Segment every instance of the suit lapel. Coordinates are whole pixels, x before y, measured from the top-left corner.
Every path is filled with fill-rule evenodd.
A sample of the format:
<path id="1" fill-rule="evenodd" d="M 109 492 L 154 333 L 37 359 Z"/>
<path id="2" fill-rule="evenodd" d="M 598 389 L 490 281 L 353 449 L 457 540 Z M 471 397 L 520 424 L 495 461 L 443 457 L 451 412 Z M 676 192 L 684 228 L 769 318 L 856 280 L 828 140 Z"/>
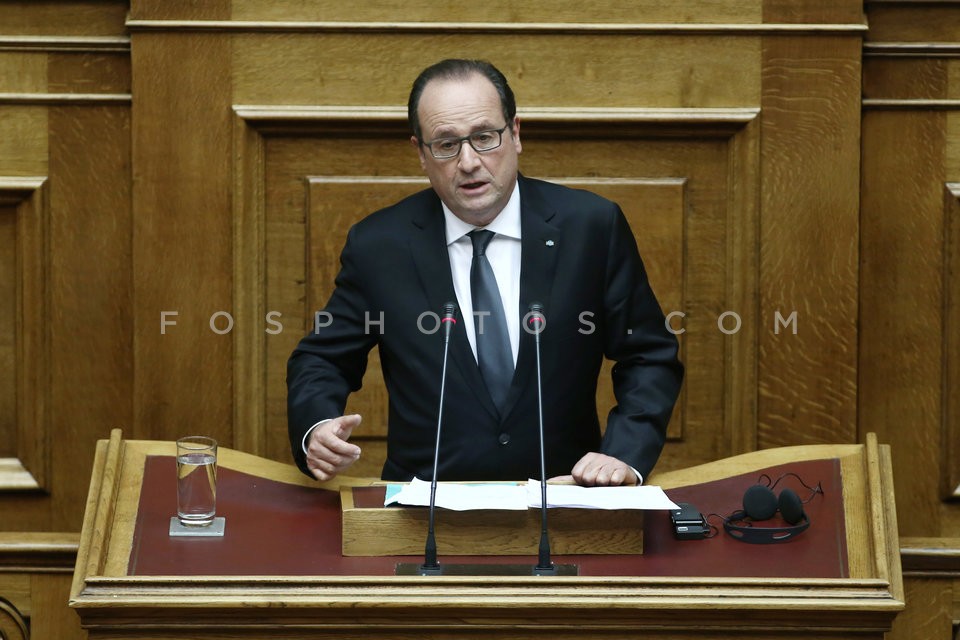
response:
<path id="1" fill-rule="evenodd" d="M 429 206 L 416 213 L 412 220 L 414 229 L 410 239 L 411 256 L 417 268 L 418 274 L 432 311 L 439 314 L 446 302 L 457 302 L 453 284 L 446 242 L 444 218 L 439 198 L 434 195 Z M 450 346 L 450 355 L 479 402 L 492 417 L 498 418 L 499 414 L 486 388 L 462 324 L 473 320 L 458 315 L 457 323 L 451 335 Z M 442 345 L 438 335 L 437 349 L 441 349 Z"/>
<path id="2" fill-rule="evenodd" d="M 542 303 L 549 326 L 550 300 L 561 242 L 561 231 L 550 222 L 555 213 L 554 208 L 544 199 L 530 182 L 521 176 L 519 180 L 521 200 L 521 237 L 520 316 L 521 328 L 517 366 L 505 410 L 505 416 L 509 414 L 522 394 L 523 389 L 536 382 L 534 378 L 536 363 L 534 335 L 524 328 L 523 321 L 532 302 Z"/>
<path id="3" fill-rule="evenodd" d="M 409 241 L 411 254 L 430 307 L 429 311 L 440 314 L 446 301 L 456 301 L 450 270 L 448 254 L 446 250 L 445 232 L 442 211 L 438 199 L 432 198 L 429 206 L 415 214 L 412 220 L 414 228 Z"/>

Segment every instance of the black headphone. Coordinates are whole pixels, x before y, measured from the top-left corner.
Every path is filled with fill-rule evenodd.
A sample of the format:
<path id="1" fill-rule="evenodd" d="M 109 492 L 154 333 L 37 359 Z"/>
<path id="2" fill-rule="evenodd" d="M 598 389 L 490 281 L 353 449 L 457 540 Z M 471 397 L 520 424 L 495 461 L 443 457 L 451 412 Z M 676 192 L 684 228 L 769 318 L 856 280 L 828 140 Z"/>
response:
<path id="1" fill-rule="evenodd" d="M 755 544 L 769 544 L 783 542 L 791 539 L 803 532 L 810 526 L 810 521 L 802 506 L 818 493 L 822 495 L 823 491 L 819 483 L 814 487 L 809 487 L 796 474 L 786 473 L 771 484 L 771 478 L 765 474 L 761 474 L 758 484 L 749 487 L 745 492 L 743 498 L 743 509 L 735 511 L 724 519 L 724 528 L 732 537 L 743 542 Z M 773 490 L 780 481 L 788 475 L 797 478 L 804 487 L 812 492 L 806 500 L 802 500 L 793 489 L 784 488 L 777 497 Z M 789 526 L 755 527 L 752 523 L 769 520 L 778 512 Z M 760 484 L 765 477 L 767 484 Z"/>

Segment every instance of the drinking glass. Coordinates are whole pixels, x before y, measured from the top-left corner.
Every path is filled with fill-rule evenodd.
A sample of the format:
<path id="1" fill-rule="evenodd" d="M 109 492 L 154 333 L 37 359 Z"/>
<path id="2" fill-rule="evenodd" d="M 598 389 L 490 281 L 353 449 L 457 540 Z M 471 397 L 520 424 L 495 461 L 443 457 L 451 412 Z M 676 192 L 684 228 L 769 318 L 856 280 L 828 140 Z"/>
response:
<path id="1" fill-rule="evenodd" d="M 177 513 L 180 523 L 187 527 L 207 527 L 214 521 L 216 510 L 217 458 L 217 441 L 206 436 L 189 436 L 177 440 L 177 474 L 178 502 Z"/>

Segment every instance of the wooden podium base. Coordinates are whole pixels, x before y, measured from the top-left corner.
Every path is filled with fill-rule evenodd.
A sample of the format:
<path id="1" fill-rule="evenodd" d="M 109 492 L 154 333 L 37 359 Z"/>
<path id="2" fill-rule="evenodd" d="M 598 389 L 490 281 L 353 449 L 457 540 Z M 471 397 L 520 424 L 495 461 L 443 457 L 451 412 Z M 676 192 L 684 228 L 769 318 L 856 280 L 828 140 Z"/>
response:
<path id="1" fill-rule="evenodd" d="M 428 509 L 424 507 L 382 507 L 384 487 L 342 487 L 340 491 L 342 524 L 342 555 L 347 556 L 423 555 L 428 522 Z M 438 554 L 442 556 L 483 556 L 536 555 L 540 537 L 540 512 L 537 508 L 524 511 L 490 510 L 460 511 L 437 509 L 435 513 L 435 526 Z M 642 554 L 644 510 L 607 510 L 555 508 L 548 511 L 551 553 L 561 555 L 600 554 Z"/>

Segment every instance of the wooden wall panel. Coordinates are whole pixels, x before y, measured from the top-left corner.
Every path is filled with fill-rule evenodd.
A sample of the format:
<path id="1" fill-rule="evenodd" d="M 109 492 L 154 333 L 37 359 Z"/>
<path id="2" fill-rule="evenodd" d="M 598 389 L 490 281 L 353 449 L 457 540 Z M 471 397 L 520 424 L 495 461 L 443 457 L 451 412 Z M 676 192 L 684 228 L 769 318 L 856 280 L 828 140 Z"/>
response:
<path id="1" fill-rule="evenodd" d="M 6 440 L 16 451 L 3 476 L 12 481 L 0 483 L 16 493 L 0 492 L 0 509 L 6 530 L 72 529 L 78 527 L 93 444 L 109 420 L 129 421 L 130 390 L 123 381 L 129 378 L 130 299 L 128 246 L 129 234 L 129 68 L 125 61 L 129 46 L 123 34 L 123 3 L 77 1 L 72 3 L 5 3 L 0 42 L 0 198 L 15 227 L 15 268 L 4 276 L 15 284 L 15 326 L 5 339 L 15 344 L 15 436 Z M 31 486 L 45 491 L 24 493 Z"/>
<path id="2" fill-rule="evenodd" d="M 856 441 L 857 353 L 857 324 L 859 136 L 859 42 L 853 38 L 768 38 L 764 50 L 764 74 L 762 170 L 760 306 L 766 319 L 778 310 L 785 317 L 797 312 L 797 333 L 776 333 L 774 322 L 763 328 L 760 343 L 760 391 L 758 447 L 766 447 L 803 442 Z"/>
<path id="3" fill-rule="evenodd" d="M 133 102 L 132 118 L 139 123 L 132 132 L 133 190 L 133 285 L 136 297 L 134 316 L 134 418 L 130 427 L 133 436 L 168 439 L 201 433 L 230 444 L 233 430 L 232 343 L 228 314 L 233 312 L 231 289 L 232 260 L 230 207 L 231 167 L 231 134 L 229 54 L 230 44 L 228 37 L 193 34 L 135 34 L 132 39 L 133 91 L 139 98 Z M 176 314 L 168 317 L 176 326 L 160 326 L 164 312 Z"/>
<path id="4" fill-rule="evenodd" d="M 956 358 L 957 312 L 956 245 L 957 182 L 960 177 L 960 82 L 960 2 L 916 3 L 890 1 L 865 3 L 871 29 L 864 44 L 863 151 L 861 189 L 860 371 L 859 412 L 860 432 L 873 431 L 891 445 L 901 540 L 903 548 L 906 607 L 889 635 L 892 640 L 920 637 L 952 637 L 960 616 L 957 594 L 957 532 L 960 528 L 960 502 L 954 494 L 958 483 L 960 429 L 957 425 Z"/>
<path id="5" fill-rule="evenodd" d="M 51 388 L 48 442 L 56 508 L 51 519 L 53 529 L 71 531 L 82 516 L 87 484 L 78 478 L 75 464 L 92 456 L 97 439 L 108 437 L 111 428 L 132 422 L 132 333 L 133 301 L 131 267 L 130 115 L 128 106 L 90 105 L 82 107 L 56 106 L 50 109 L 48 125 L 51 137 L 49 293 L 50 358 L 49 383 Z"/>
<path id="6" fill-rule="evenodd" d="M 233 54 L 235 98 L 242 105 L 405 105 L 413 78 L 426 65 L 444 58 L 485 55 L 507 75 L 522 107 L 608 108 L 614 106 L 675 107 L 710 107 L 757 106 L 759 78 L 755 73 L 743 73 L 759 61 L 759 39 L 730 34 L 721 38 L 685 34 L 605 35 L 602 31 L 579 27 L 572 36 L 565 33 L 513 33 L 506 24 L 482 33 L 462 33 L 451 39 L 442 25 L 425 32 L 399 28 L 372 37 L 360 30 L 252 34 L 242 33 L 235 36 Z M 605 55 L 600 59 L 594 54 L 601 38 Z"/>
<path id="7" fill-rule="evenodd" d="M 937 474 L 912 473 L 915 468 L 937 469 L 939 461 L 940 376 L 941 334 L 932 328 L 941 326 L 941 252 L 933 249 L 942 245 L 941 209 L 943 200 L 943 160 L 942 113 L 912 113 L 904 111 L 867 111 L 864 116 L 864 172 L 862 257 L 861 316 L 870 320 L 861 327 L 860 423 L 885 439 L 901 444 L 892 449 L 898 496 L 910 516 L 899 516 L 902 535 L 921 535 L 938 526 L 939 483 Z M 896 181 L 885 181 L 883 177 L 896 175 Z"/>
<path id="8" fill-rule="evenodd" d="M 143 18 L 151 20 L 229 20 L 231 15 L 231 0 L 208 0 L 204 2 L 195 2 L 191 0 L 129 0 L 130 11 L 128 18 L 128 23 Z"/>
<path id="9" fill-rule="evenodd" d="M 671 453 L 665 457 L 664 468 L 685 466 L 733 454 L 739 442 L 756 441 L 753 422 L 743 422 L 743 406 L 751 406 L 756 391 L 750 363 L 729 345 L 733 341 L 756 342 L 755 310 L 741 307 L 729 282 L 756 284 L 756 245 L 740 238 L 756 238 L 756 220 L 728 185 L 756 183 L 756 153 L 749 165 L 730 164 L 731 152 L 748 133 L 755 111 L 639 111 L 632 114 L 597 112 L 590 121 L 571 113 L 561 115 L 533 109 L 521 112 L 521 136 L 528 135 L 522 163 L 532 174 L 591 188 L 621 202 L 634 227 L 666 309 L 682 314 L 684 352 L 697 393 L 686 394 L 671 426 Z M 239 114 L 266 136 L 263 171 L 265 204 L 248 207 L 264 217 L 245 226 L 264 229 L 263 246 L 249 245 L 236 264 L 246 265 L 265 253 L 262 280 L 242 283 L 239 288 L 265 300 L 259 313 L 241 309 L 240 315 L 263 328 L 265 312 L 276 314 L 277 329 L 265 337 L 261 327 L 248 334 L 251 342 L 236 352 L 261 351 L 254 359 L 265 364 L 266 376 L 254 367 L 243 384 L 249 431 L 262 419 L 262 434 L 244 436 L 244 442 L 261 443 L 261 453 L 287 460 L 284 367 L 291 350 L 329 294 L 348 226 L 368 213 L 426 185 L 413 152 L 390 117 L 376 123 L 338 120 L 350 109 L 263 109 L 259 111 L 241 110 Z M 361 411 L 367 422 L 356 434 L 366 452 L 360 469 L 377 473 L 383 460 L 386 413 L 385 396 L 374 352 L 363 390 L 351 399 L 348 411 Z M 608 380 L 602 379 L 600 393 L 605 412 L 612 403 Z M 744 325 L 736 334 L 727 327 L 735 321 Z M 730 166 L 736 166 L 744 173 L 731 177 Z M 579 175 L 617 176 L 605 178 L 575 178 Z M 717 323 L 727 319 L 726 334 Z"/>
<path id="10" fill-rule="evenodd" d="M 70 0 L 61 2 L 54 0 L 3 0 L 3 18 L 2 35 L 30 36 L 46 38 L 59 36 L 82 37 L 115 36 L 123 32 L 122 27 L 129 5 L 129 0 Z"/>
<path id="11" fill-rule="evenodd" d="M 913 2 L 909 0 L 867 0 L 864 5 L 869 17 L 870 31 L 868 38 L 871 42 L 880 42 L 894 44 L 955 44 L 960 41 L 960 24 L 956 22 L 957 12 L 956 2 L 948 0 L 941 2 Z"/>
<path id="12" fill-rule="evenodd" d="M 902 535 L 952 535 L 960 521 L 960 503 L 942 501 L 953 494 L 957 462 L 953 455 L 958 432 L 953 411 L 955 391 L 953 354 L 955 278 L 953 274 L 952 222 L 956 199 L 950 185 L 958 180 L 960 145 L 954 127 L 960 115 L 960 85 L 953 81 L 960 68 L 960 35 L 954 26 L 960 17 L 960 4 L 920 5 L 892 2 L 867 4 L 874 29 L 864 47 L 864 87 L 861 264 L 860 429 L 876 431 L 892 446 Z"/>
<path id="13" fill-rule="evenodd" d="M 132 398 L 130 216 L 129 40 L 123 27 L 127 2 L 77 0 L 70 2 L 3 2 L 0 6 L 0 204 L 2 218 L 3 347 L 3 448 L 0 464 L 0 633 L 9 638 L 84 638 L 77 616 L 65 606 L 95 442 L 113 426 L 130 424 Z"/>
<path id="14" fill-rule="evenodd" d="M 326 22 L 413 23 L 437 23 L 460 27 L 473 23 L 504 23 L 541 25 L 563 23 L 628 25 L 638 23 L 675 23 L 684 24 L 698 22 L 709 24 L 760 23 L 762 11 L 760 4 L 733 0 L 723 0 L 706 3 L 699 0 L 678 0 L 667 5 L 655 0 L 634 0 L 628 4 L 617 0 L 598 0 L 587 6 L 573 0 L 538 1 L 518 3 L 507 0 L 494 0 L 472 8 L 469 12 L 452 15 L 449 7 L 429 0 L 409 0 L 401 5 L 389 2 L 367 3 L 353 6 L 340 3 L 321 3 L 307 4 L 293 0 L 281 0 L 267 3 L 256 0 L 233 0 L 231 18 L 235 21 L 270 21 L 293 20 L 306 23 Z"/>
<path id="15" fill-rule="evenodd" d="M 29 97 L 34 95 L 30 83 L 18 81 L 12 84 L 11 96 L 3 106 L 4 117 L 0 121 L 0 158 L 3 158 L 4 176 L 43 176 L 47 174 L 47 154 L 46 110 L 36 105 L 24 104 L 27 100 L 18 100 L 13 96 L 24 96 Z M 14 55 L 13 66 L 10 72 L 10 77 L 18 77 L 25 70 Z M 31 69 L 26 76 L 35 79 L 40 72 L 45 79 L 45 66 L 41 70 Z M 8 56 L 3 56 L 5 60 L 9 60 Z"/>
<path id="16" fill-rule="evenodd" d="M 49 389 L 46 373 L 50 363 L 48 339 L 49 335 L 45 322 L 48 305 L 49 278 L 47 273 L 48 249 L 48 215 L 45 178 L 0 178 L 0 201 L 6 201 L 8 235 L 6 253 L 12 258 L 11 269 L 7 277 L 12 294 L 6 307 L 11 313 L 7 336 L 11 386 L 6 389 L 11 411 L 6 422 L 7 455 L 2 462 L 3 472 L 0 476 L 0 490 L 16 492 L 48 488 L 49 458 L 47 408 Z"/>
<path id="17" fill-rule="evenodd" d="M 830 0 L 800 0 L 788 2 L 784 2 L 777 0 L 764 0 L 762 9 L 763 23 L 831 24 L 844 25 L 856 24 L 862 21 L 862 4 L 857 2 L 834 2 Z"/>
<path id="18" fill-rule="evenodd" d="M 130 418 L 123 405 L 131 395 L 123 380 L 129 377 L 129 287 L 124 279 L 129 270 L 127 243 L 129 228 L 128 168 L 126 115 L 121 108 L 84 106 L 61 111 L 54 107 L 37 107 L 48 112 L 43 133 L 50 131 L 54 159 L 40 163 L 56 172 L 56 178 L 11 177 L 0 180 L 5 201 L 21 200 L 12 210 L 15 229 L 15 290 L 14 363 L 16 399 L 14 417 L 16 432 L 7 442 L 15 448 L 17 465 L 6 470 L 3 486 L 14 489 L 44 488 L 52 498 L 40 500 L 37 496 L 11 495 L 0 500 L 0 508 L 19 515 L 7 526 L 22 529 L 70 526 L 81 518 L 84 483 L 76 481 L 74 459 L 91 448 L 105 421 Z M 69 152 L 55 153 L 64 142 L 71 149 L 83 145 L 92 156 Z M 55 432 L 60 446 L 55 452 L 52 447 Z M 60 474 L 62 480 L 53 479 L 50 474 Z"/>

